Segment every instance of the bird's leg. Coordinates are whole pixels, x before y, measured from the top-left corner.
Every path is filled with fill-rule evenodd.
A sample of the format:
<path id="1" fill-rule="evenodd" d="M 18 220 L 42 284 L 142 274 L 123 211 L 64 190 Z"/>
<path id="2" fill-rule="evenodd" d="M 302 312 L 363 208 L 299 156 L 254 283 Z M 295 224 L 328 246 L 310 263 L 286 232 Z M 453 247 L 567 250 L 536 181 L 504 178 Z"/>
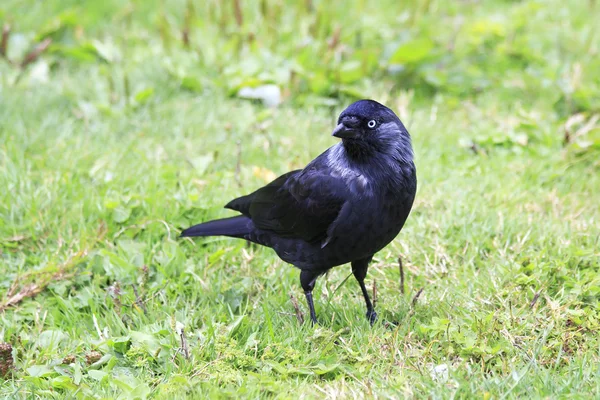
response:
<path id="1" fill-rule="evenodd" d="M 313 324 L 317 324 L 316 316 L 312 294 L 318 274 L 314 274 L 313 272 L 302 270 L 300 275 L 300 279 L 303 290 L 304 290 L 310 313 L 311 320 Z"/>
<path id="2" fill-rule="evenodd" d="M 368 265 L 372 258 L 372 256 L 364 259 L 356 260 L 351 263 L 353 273 L 361 288 L 366 305 L 367 311 L 366 315 L 372 325 L 377 318 L 377 314 L 374 309 L 373 305 L 370 300 L 368 292 L 364 282 L 366 275 L 367 275 Z"/>

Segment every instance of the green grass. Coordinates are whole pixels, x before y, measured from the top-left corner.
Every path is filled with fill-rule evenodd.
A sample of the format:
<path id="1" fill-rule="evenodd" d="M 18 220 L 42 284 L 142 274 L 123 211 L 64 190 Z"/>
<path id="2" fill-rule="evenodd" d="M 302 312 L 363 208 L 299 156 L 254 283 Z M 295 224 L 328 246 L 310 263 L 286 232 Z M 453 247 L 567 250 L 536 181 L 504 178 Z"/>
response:
<path id="1" fill-rule="evenodd" d="M 600 47 L 597 2 L 521 1 L 458 2 L 441 0 L 373 5 L 357 0 L 349 5 L 273 0 L 244 4 L 239 25 L 230 2 L 140 1 L 5 1 L 0 6 L 0 20 L 12 24 L 8 56 L 15 63 L 45 37 L 53 40 L 47 51 L 23 70 L 0 59 L 0 303 L 0 341 L 12 344 L 14 365 L 0 383 L 0 398 L 104 398 L 255 397 L 596 398 L 600 392 L 600 160 Z M 376 281 L 379 322 L 369 327 L 360 291 L 347 266 L 340 266 L 318 281 L 315 298 L 321 326 L 299 325 L 289 295 L 297 297 L 302 311 L 307 314 L 297 270 L 279 260 L 272 251 L 229 239 L 177 240 L 181 227 L 229 214 L 221 205 L 266 183 L 271 177 L 302 166 L 335 142 L 330 136 L 337 114 L 356 97 L 372 97 L 396 109 L 413 136 L 419 184 L 415 207 L 399 237 L 376 256 L 367 276 L 370 288 Z M 276 110 L 236 97 L 237 88 L 274 82 L 282 89 L 284 101 Z M 406 294 L 400 293 L 398 257 L 405 263 Z M 13 294 L 40 291 L 4 309 Z M 190 48 L 183 45 L 180 31 L 189 25 Z M 189 359 L 181 352 L 181 326 L 189 348 Z"/>

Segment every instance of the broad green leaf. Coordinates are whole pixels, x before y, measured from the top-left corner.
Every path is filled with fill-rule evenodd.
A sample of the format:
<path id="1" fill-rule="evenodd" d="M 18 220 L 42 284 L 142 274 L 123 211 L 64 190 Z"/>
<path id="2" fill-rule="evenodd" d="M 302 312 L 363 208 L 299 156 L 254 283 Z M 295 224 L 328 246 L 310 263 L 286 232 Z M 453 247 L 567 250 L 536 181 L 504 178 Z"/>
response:
<path id="1" fill-rule="evenodd" d="M 54 388 L 61 389 L 65 389 L 74 390 L 78 387 L 73 382 L 71 378 L 67 376 L 58 376 L 60 377 L 53 378 L 51 382 L 51 384 Z"/>
<path id="2" fill-rule="evenodd" d="M 434 47 L 434 43 L 430 39 L 424 38 L 416 39 L 406 42 L 399 46 L 397 50 L 394 52 L 389 61 L 390 64 L 406 64 L 417 63 L 429 56 Z"/>
<path id="3" fill-rule="evenodd" d="M 154 355 L 159 350 L 160 346 L 158 339 L 154 336 L 150 334 L 144 332 L 136 331 L 132 331 L 130 334 L 133 344 L 142 345 L 147 349 L 150 354 Z"/>
<path id="4" fill-rule="evenodd" d="M 203 91 L 203 86 L 199 80 L 195 77 L 187 75 L 182 78 L 181 79 L 181 86 L 182 88 L 190 91 L 199 93 Z"/>
<path id="5" fill-rule="evenodd" d="M 117 337 L 112 339 L 108 341 L 109 346 L 110 346 L 117 352 L 124 354 L 128 351 L 131 345 L 131 341 L 130 337 L 126 336 L 124 337 Z"/>
<path id="6" fill-rule="evenodd" d="M 321 363 L 313 367 L 312 368 L 312 369 L 315 373 L 319 375 L 323 375 L 334 371 L 339 368 L 339 364 L 326 365 Z"/>
<path id="7" fill-rule="evenodd" d="M 48 366 L 44 365 L 34 365 L 32 366 L 27 368 L 26 370 L 29 375 L 29 376 L 36 377 L 42 377 L 54 375 L 56 374 L 56 371 Z"/>
<path id="8" fill-rule="evenodd" d="M 89 370 L 88 373 L 87 373 L 90 378 L 94 380 L 99 381 L 103 380 L 108 374 L 107 372 L 99 370 Z"/>
<path id="9" fill-rule="evenodd" d="M 122 223 L 126 222 L 129 218 L 131 214 L 131 209 L 127 207 L 121 206 L 119 206 L 114 209 L 113 214 L 113 220 L 118 223 Z"/>
<path id="10" fill-rule="evenodd" d="M 154 89 L 153 87 L 149 87 L 140 91 L 135 94 L 134 99 L 137 103 L 142 104 L 146 103 L 149 99 L 151 99 L 154 94 Z"/>
<path id="11" fill-rule="evenodd" d="M 38 338 L 36 342 L 37 346 L 45 349 L 56 346 L 64 340 L 68 339 L 68 336 L 64 332 L 57 330 L 46 330 L 41 333 Z"/>

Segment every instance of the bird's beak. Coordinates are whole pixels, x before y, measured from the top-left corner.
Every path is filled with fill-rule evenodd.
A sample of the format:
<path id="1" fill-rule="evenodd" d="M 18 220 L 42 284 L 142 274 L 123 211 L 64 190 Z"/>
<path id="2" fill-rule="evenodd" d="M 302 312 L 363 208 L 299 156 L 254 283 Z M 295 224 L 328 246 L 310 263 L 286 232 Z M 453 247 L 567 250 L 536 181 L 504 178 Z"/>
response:
<path id="1" fill-rule="evenodd" d="M 332 133 L 332 137 L 333 136 L 344 139 L 350 139 L 355 138 L 357 137 L 357 133 L 355 129 L 356 128 L 349 127 L 344 124 L 345 123 L 341 123 L 336 126 Z"/>

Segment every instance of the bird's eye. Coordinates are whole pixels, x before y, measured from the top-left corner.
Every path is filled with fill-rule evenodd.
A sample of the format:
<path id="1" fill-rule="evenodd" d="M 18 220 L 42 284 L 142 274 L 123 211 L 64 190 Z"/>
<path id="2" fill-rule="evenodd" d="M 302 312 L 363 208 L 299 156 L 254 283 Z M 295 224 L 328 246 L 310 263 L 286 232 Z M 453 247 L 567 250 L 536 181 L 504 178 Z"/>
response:
<path id="1" fill-rule="evenodd" d="M 377 122 L 374 120 L 370 120 L 369 122 L 368 120 L 367 126 L 372 129 L 377 125 Z"/>

